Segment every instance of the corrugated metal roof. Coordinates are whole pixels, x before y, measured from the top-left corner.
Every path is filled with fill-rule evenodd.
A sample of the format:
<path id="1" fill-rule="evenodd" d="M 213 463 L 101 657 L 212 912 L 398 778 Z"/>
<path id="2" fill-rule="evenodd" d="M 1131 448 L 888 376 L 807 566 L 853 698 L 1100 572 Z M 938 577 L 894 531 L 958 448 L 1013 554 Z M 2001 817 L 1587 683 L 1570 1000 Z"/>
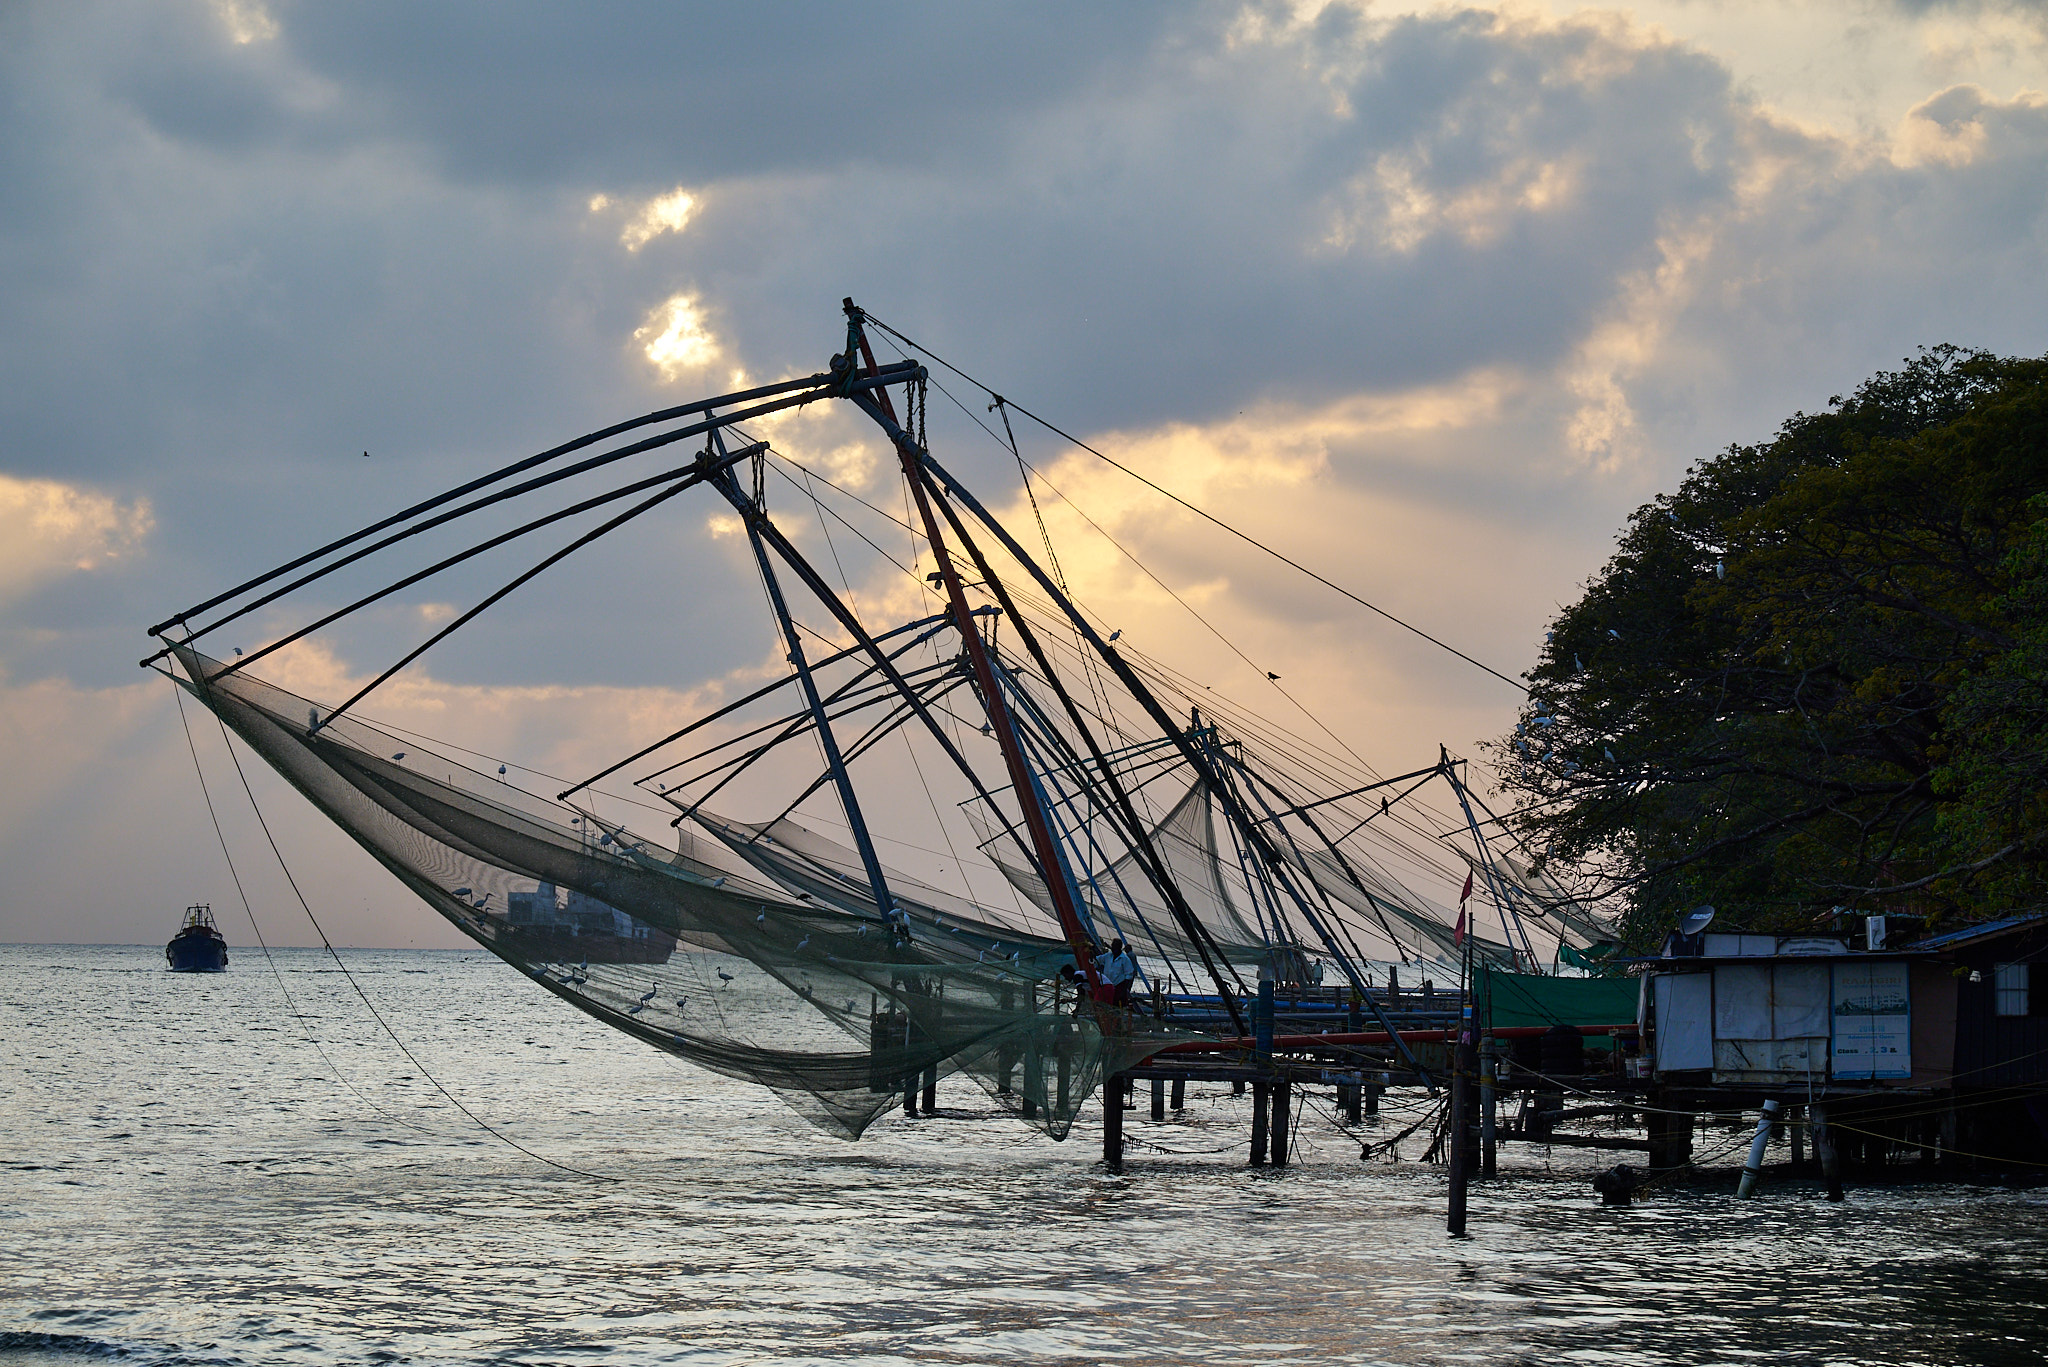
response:
<path id="1" fill-rule="evenodd" d="M 2032 923 L 2048 920 L 2048 912 L 2034 912 L 1969 926 L 1913 942 L 1901 948 L 1920 950 L 1948 948 L 1980 938 L 1996 935 Z"/>

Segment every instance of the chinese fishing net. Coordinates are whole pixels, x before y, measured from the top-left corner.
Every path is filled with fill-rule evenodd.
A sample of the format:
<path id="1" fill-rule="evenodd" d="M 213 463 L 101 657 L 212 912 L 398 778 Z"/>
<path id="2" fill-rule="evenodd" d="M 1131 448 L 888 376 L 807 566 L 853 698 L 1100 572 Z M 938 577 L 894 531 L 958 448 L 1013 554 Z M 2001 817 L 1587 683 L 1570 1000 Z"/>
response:
<path id="1" fill-rule="evenodd" d="M 1051 916 L 982 907 L 896 871 L 889 876 L 894 915 L 877 906 L 854 853 L 788 819 L 756 826 L 700 812 L 668 849 L 594 813 L 548 801 L 349 715 L 323 722 L 317 705 L 181 645 L 182 686 L 420 898 L 465 934 L 557 996 L 614 1028 L 707 1069 L 768 1087 L 819 1127 L 853 1138 L 928 1073 L 967 1075 L 1016 1116 L 1060 1139 L 1100 1080 L 1192 1035 L 1135 1011 L 1098 1007 L 1059 971 L 1074 961 Z"/>

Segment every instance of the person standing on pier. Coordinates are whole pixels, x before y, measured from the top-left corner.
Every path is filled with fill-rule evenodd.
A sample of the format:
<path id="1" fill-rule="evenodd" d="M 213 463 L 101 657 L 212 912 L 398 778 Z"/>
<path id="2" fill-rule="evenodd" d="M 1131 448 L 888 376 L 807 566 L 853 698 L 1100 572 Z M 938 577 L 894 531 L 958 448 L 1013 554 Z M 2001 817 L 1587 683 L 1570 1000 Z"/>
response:
<path id="1" fill-rule="evenodd" d="M 1128 1009 L 1130 1002 L 1130 996 L 1137 969 L 1135 959 L 1121 938 L 1113 940 L 1110 952 L 1101 967 L 1102 983 L 1114 991 L 1113 1001 L 1116 1006 Z"/>

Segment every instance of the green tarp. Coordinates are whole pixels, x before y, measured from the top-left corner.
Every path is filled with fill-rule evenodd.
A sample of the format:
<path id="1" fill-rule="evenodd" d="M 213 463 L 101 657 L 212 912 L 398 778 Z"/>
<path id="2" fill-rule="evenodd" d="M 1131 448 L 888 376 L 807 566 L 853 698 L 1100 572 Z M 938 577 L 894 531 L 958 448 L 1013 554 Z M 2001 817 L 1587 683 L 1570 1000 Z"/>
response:
<path id="1" fill-rule="evenodd" d="M 1568 1024 L 1577 1026 L 1626 1024 L 1636 1020 L 1639 981 L 1633 978 L 1615 977 L 1570 978 L 1508 973 L 1481 967 L 1478 976 L 1478 1012 L 1486 1028 L 1500 1028 Z M 1602 1037 L 1588 1038 L 1588 1047 L 1610 1047 Z"/>

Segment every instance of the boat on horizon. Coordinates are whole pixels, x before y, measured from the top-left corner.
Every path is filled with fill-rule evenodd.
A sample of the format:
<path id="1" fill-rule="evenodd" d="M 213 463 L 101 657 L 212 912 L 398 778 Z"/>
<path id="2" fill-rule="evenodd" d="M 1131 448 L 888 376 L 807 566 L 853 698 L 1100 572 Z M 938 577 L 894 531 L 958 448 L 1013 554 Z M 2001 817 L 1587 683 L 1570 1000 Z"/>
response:
<path id="1" fill-rule="evenodd" d="M 166 946 L 165 956 L 171 972 L 222 972 L 227 968 L 229 960 L 226 942 L 215 924 L 209 904 L 195 904 L 187 907 L 181 928 Z"/>

